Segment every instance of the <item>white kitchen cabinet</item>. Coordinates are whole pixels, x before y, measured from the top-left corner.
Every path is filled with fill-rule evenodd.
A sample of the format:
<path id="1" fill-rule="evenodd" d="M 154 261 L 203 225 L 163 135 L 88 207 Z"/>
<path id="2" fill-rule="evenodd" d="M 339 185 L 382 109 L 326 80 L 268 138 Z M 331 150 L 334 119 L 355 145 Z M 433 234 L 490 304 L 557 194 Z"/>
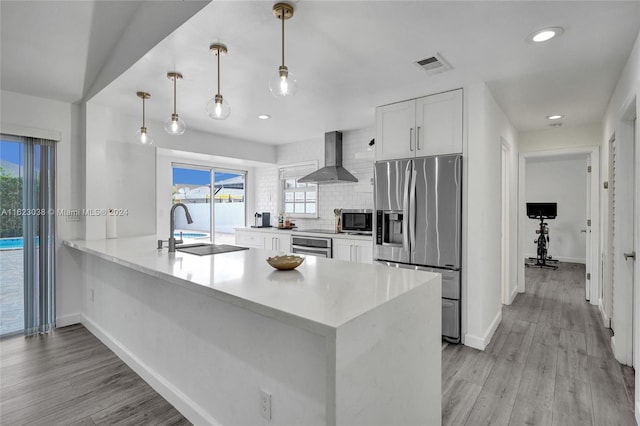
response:
<path id="1" fill-rule="evenodd" d="M 236 230 L 236 236 L 235 243 L 239 246 L 253 248 L 261 248 L 281 252 L 291 252 L 290 235 L 288 234 L 277 234 L 273 232 L 255 231 L 242 229 L 244 230 Z"/>
<path id="2" fill-rule="evenodd" d="M 348 261 L 360 263 L 373 263 L 373 245 L 371 241 L 357 240 L 334 238 L 333 241 L 333 258 Z"/>
<path id="3" fill-rule="evenodd" d="M 235 244 L 239 246 L 253 248 L 264 248 L 264 241 L 265 236 L 262 232 L 246 230 L 236 230 L 235 239 Z"/>
<path id="4" fill-rule="evenodd" d="M 451 91 L 376 108 L 376 161 L 384 160 L 457 153 L 462 153 L 462 89 Z"/>
<path id="5" fill-rule="evenodd" d="M 416 104 L 415 100 L 412 100 L 379 107 L 376 110 L 376 160 L 382 160 L 415 157 L 414 137 L 415 121 L 415 110 Z"/>
<path id="6" fill-rule="evenodd" d="M 270 233 L 266 233 L 264 239 L 264 248 L 270 250 L 289 253 L 291 250 L 290 235 L 274 235 Z"/>
<path id="7" fill-rule="evenodd" d="M 462 89 L 416 99 L 416 156 L 427 156 L 458 153 L 462 153 L 462 131 L 463 127 L 462 116 L 463 110 Z"/>

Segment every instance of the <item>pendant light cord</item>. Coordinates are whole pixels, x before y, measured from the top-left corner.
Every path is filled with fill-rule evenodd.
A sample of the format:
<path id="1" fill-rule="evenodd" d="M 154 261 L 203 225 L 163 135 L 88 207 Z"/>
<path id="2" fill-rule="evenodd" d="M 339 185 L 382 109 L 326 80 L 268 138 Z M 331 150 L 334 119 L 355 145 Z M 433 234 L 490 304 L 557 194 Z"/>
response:
<path id="1" fill-rule="evenodd" d="M 177 75 L 173 77 L 174 88 L 174 109 L 173 113 L 176 114 L 176 109 L 177 111 L 176 104 L 176 85 Z"/>
<path id="2" fill-rule="evenodd" d="M 143 95 L 142 99 L 143 105 L 143 121 L 142 126 L 143 128 L 146 127 L 145 124 L 145 98 Z"/>
<path id="3" fill-rule="evenodd" d="M 282 65 L 284 68 L 285 64 L 285 10 L 283 7 L 281 10 L 282 34 Z"/>
<path id="4" fill-rule="evenodd" d="M 218 46 L 217 51 L 218 51 L 217 58 L 217 67 L 218 79 L 217 77 L 218 87 L 217 94 L 220 95 L 220 49 Z"/>

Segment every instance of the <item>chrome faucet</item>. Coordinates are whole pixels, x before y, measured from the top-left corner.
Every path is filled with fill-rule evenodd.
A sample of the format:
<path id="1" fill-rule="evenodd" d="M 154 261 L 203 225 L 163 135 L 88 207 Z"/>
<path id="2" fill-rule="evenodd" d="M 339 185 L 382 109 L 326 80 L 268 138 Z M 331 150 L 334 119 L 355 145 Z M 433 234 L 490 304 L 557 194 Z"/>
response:
<path id="1" fill-rule="evenodd" d="M 172 206 L 170 213 L 170 234 L 168 242 L 168 252 L 176 252 L 176 244 L 180 244 L 184 241 L 182 239 L 176 240 L 174 236 L 175 230 L 175 211 L 177 207 L 181 207 L 184 209 L 188 225 L 194 223 L 188 209 L 185 204 L 181 203 L 177 203 Z"/>

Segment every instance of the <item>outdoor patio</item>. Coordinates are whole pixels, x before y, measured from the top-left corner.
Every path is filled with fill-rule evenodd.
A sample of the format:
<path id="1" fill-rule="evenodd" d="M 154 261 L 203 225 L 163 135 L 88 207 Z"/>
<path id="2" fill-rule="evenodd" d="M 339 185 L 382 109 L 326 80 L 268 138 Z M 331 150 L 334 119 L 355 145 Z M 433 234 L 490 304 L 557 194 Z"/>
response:
<path id="1" fill-rule="evenodd" d="M 0 250 L 0 335 L 18 332 L 24 329 L 23 280 L 23 249 L 16 249 L 14 250 Z"/>

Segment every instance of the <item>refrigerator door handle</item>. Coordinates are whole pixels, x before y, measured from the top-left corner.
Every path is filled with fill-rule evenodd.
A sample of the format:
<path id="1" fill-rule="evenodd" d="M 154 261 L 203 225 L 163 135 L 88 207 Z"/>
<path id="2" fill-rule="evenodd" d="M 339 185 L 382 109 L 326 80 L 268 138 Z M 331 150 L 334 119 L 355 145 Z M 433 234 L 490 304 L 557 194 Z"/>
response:
<path id="1" fill-rule="evenodd" d="M 413 251 L 416 245 L 416 222 L 415 218 L 416 208 L 416 181 L 417 175 L 412 166 L 411 175 L 411 179 L 409 199 L 410 200 L 409 211 L 411 212 L 411 216 L 409 219 L 409 231 L 411 251 Z M 414 261 L 413 256 L 409 255 L 412 262 Z"/>
<path id="2" fill-rule="evenodd" d="M 405 185 L 404 189 L 403 212 L 403 220 L 402 224 L 403 228 L 403 249 L 409 251 L 409 221 L 410 203 L 409 196 L 410 182 L 412 174 L 412 161 L 408 161 L 405 171 Z"/>

